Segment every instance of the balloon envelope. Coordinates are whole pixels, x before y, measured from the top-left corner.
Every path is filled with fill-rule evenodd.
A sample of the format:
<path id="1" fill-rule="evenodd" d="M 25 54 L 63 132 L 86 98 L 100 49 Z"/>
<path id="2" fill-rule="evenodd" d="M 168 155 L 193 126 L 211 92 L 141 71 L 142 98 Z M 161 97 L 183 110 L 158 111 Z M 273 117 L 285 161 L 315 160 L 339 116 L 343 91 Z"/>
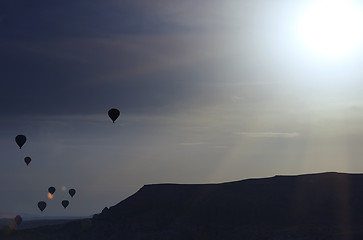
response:
<path id="1" fill-rule="evenodd" d="M 23 135 L 17 135 L 15 139 L 16 142 L 20 149 L 23 145 L 24 145 L 26 141 L 26 137 Z"/>
<path id="2" fill-rule="evenodd" d="M 73 197 L 75 195 L 76 191 L 75 189 L 70 189 L 69 192 L 70 196 Z"/>
<path id="3" fill-rule="evenodd" d="M 114 108 L 113 108 L 108 111 L 108 115 L 114 123 L 116 120 L 120 115 L 120 111 L 118 109 Z"/>
<path id="4" fill-rule="evenodd" d="M 27 165 L 29 165 L 30 161 L 31 163 L 31 158 L 29 157 L 25 157 L 24 160 Z"/>
<path id="5" fill-rule="evenodd" d="M 46 203 L 47 202 L 41 201 L 39 202 L 38 203 L 38 207 L 42 212 L 46 207 Z"/>
<path id="6" fill-rule="evenodd" d="M 63 200 L 62 203 L 63 207 L 65 208 L 69 205 L 69 201 L 67 200 Z"/>
<path id="7" fill-rule="evenodd" d="M 16 225 L 20 225 L 22 222 L 22 217 L 19 215 L 17 215 L 14 220 L 16 224 Z"/>
<path id="8" fill-rule="evenodd" d="M 54 194 L 55 190 L 56 191 L 55 187 L 49 187 L 48 190 L 49 193 Z"/>

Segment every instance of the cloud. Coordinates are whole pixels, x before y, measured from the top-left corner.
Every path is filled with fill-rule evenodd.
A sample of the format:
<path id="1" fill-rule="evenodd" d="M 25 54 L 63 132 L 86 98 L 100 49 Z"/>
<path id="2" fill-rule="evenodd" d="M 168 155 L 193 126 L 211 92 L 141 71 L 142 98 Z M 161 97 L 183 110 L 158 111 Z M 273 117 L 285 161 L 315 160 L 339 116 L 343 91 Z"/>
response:
<path id="1" fill-rule="evenodd" d="M 236 134 L 241 135 L 253 138 L 292 138 L 299 137 L 300 135 L 300 133 L 296 132 L 239 132 Z"/>
<path id="2" fill-rule="evenodd" d="M 181 143 L 178 145 L 189 146 L 202 145 L 206 143 L 204 142 L 182 142 L 184 143 Z"/>
<path id="3" fill-rule="evenodd" d="M 232 148 L 230 146 L 220 145 L 216 145 L 218 146 L 214 146 L 214 148 L 221 149 L 227 149 Z"/>

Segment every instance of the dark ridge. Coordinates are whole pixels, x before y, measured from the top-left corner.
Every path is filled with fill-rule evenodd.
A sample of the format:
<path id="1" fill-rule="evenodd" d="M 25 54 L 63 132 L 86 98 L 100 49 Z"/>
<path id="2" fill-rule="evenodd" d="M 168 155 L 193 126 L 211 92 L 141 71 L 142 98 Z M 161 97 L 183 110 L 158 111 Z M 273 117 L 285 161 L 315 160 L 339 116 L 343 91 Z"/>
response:
<path id="1" fill-rule="evenodd" d="M 249 179 L 238 181 L 215 184 L 159 184 L 145 185 L 133 195 L 112 207 L 103 209 L 102 213 L 95 215 L 91 221 L 76 221 L 57 226 L 39 228 L 32 231 L 40 236 L 47 236 L 43 239 L 127 239 L 131 240 L 196 239 L 220 240 L 239 239 L 363 239 L 363 178 L 363 174 L 352 174 L 330 172 L 326 173 L 310 174 L 295 176 L 277 176 L 259 179 Z M 28 230 L 14 232 L 9 238 L 0 239 L 21 239 L 22 234 L 32 235 Z"/>
<path id="2" fill-rule="evenodd" d="M 363 208 L 358 199 L 363 201 L 363 191 L 361 192 L 363 185 L 363 175 L 328 172 L 320 174 L 311 174 L 296 176 L 277 176 L 260 179 L 250 179 L 218 184 L 163 184 L 145 185 L 138 192 L 95 218 L 118 222 L 148 222 L 152 221 L 156 223 L 189 222 L 202 223 L 209 222 L 215 224 L 225 223 L 236 224 L 245 224 L 249 223 L 260 224 L 274 223 L 285 224 L 321 223 L 326 224 L 340 224 L 344 223 L 362 221 Z M 358 211 L 351 212 L 352 207 Z M 346 212 L 350 212 L 349 217 Z"/>

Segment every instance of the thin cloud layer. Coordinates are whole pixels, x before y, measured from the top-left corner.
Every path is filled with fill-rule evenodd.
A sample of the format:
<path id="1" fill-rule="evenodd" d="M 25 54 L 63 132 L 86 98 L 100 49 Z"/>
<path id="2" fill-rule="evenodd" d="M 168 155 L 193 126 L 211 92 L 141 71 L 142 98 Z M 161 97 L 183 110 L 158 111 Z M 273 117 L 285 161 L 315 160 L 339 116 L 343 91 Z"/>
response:
<path id="1" fill-rule="evenodd" d="M 300 133 L 296 132 L 239 132 L 236 134 L 241 135 L 253 138 L 295 138 L 300 136 Z"/>
<path id="2" fill-rule="evenodd" d="M 189 146 L 193 146 L 207 144 L 204 142 L 183 142 L 178 145 Z"/>

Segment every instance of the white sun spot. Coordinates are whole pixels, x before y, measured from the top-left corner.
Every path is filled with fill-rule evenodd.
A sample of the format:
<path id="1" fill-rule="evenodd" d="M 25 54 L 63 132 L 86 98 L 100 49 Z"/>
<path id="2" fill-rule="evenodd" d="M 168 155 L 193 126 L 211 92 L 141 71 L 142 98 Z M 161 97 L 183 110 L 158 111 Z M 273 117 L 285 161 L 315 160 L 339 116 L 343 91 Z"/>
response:
<path id="1" fill-rule="evenodd" d="M 319 0 L 313 2 L 303 10 L 298 23 L 298 36 L 301 43 L 307 50 L 319 55 L 321 57 L 335 58 L 350 54 L 362 44 L 363 36 L 363 12 L 361 4 L 359 2 L 351 0 Z"/>

